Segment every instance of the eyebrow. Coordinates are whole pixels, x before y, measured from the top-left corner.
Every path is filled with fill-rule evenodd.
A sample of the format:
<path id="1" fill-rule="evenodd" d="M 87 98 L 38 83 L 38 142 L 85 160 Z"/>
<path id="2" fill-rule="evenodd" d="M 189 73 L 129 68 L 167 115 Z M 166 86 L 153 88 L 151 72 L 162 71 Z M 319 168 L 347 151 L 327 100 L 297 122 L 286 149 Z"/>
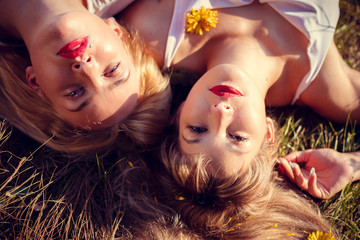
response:
<path id="1" fill-rule="evenodd" d="M 89 105 L 90 102 L 89 99 L 87 99 L 75 109 L 68 109 L 68 111 L 73 112 L 79 112 L 88 105 Z"/>
<path id="2" fill-rule="evenodd" d="M 183 140 L 187 143 L 189 144 L 193 144 L 201 142 L 200 141 L 200 139 L 198 138 L 191 140 L 185 138 L 183 134 L 182 136 Z"/>
<path id="3" fill-rule="evenodd" d="M 111 90 L 125 83 L 129 80 L 131 73 L 130 71 L 127 71 L 127 75 L 126 73 L 125 77 L 119 79 L 110 84 L 109 84 L 107 88 Z"/>
<path id="4" fill-rule="evenodd" d="M 231 143 L 232 142 L 228 142 L 226 145 L 233 151 L 239 153 L 245 153 L 239 149 L 236 145 Z M 200 138 L 192 139 L 193 140 L 186 139 L 184 135 L 182 135 L 183 140 L 187 143 L 190 144 L 195 144 L 200 142 L 201 140 Z"/>

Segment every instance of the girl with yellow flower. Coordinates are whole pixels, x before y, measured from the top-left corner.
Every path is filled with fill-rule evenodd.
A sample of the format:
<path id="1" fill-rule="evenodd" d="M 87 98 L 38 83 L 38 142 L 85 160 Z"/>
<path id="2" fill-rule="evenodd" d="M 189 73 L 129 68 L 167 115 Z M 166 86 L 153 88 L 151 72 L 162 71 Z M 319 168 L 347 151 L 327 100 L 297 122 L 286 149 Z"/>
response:
<path id="1" fill-rule="evenodd" d="M 345 122 L 350 112 L 352 120 L 360 121 L 360 105 L 358 100 L 360 95 L 360 73 L 344 64 L 332 39 L 339 15 L 338 1 L 284 0 L 189 0 L 143 1 L 134 2 L 120 18 L 125 22 L 134 26 L 144 38 L 159 65 L 167 69 L 186 69 L 203 75 L 194 86 L 183 105 L 179 108 L 174 133 L 164 145 L 162 157 L 169 177 L 176 180 L 174 184 L 185 184 L 180 187 L 183 192 L 190 193 L 190 189 L 202 191 L 202 186 L 194 185 L 199 179 L 191 176 L 193 167 L 198 171 L 204 167 L 204 185 L 213 184 L 206 176 L 214 176 L 218 179 L 235 176 L 243 177 L 250 167 L 253 171 L 254 161 L 268 154 L 268 150 L 276 141 L 274 123 L 265 115 L 265 106 L 306 105 L 329 119 L 340 122 Z M 314 152 L 307 152 L 308 165 L 305 169 L 314 183 L 315 172 L 309 166 L 317 167 Z M 192 207 L 196 205 L 189 193 L 190 199 L 178 192 L 175 199 L 177 203 L 188 200 L 189 215 L 193 216 Z M 323 153 L 318 154 L 324 163 L 330 158 L 335 158 L 330 149 L 325 149 Z M 207 192 L 199 194 L 200 203 L 206 205 L 209 196 Z M 359 175 L 359 168 L 345 174 L 348 180 Z M 287 174 L 295 174 L 289 164 L 282 159 L 281 165 L 288 169 Z M 327 178 L 331 173 L 324 170 L 319 177 Z M 227 191 L 218 187 L 219 194 Z M 197 163 L 206 160 L 206 166 Z M 345 166 L 349 164 L 341 162 L 336 164 Z M 217 200 L 225 204 L 220 196 Z M 235 232 L 229 227 L 229 234 Z M 328 198 L 331 194 L 320 195 Z M 306 179 L 306 171 L 301 178 Z M 270 163 L 275 165 L 274 157 Z M 211 194 L 216 190 L 209 188 Z M 301 186 L 306 190 L 310 186 Z M 177 162 L 168 163 L 172 159 Z"/>
<path id="2" fill-rule="evenodd" d="M 349 113 L 352 120 L 360 122 L 360 73 L 344 64 L 332 39 L 339 15 L 338 0 L 329 2 L 308 0 L 291 1 L 287 0 L 213 0 L 187 0 L 147 1 L 143 0 L 134 2 L 123 14 L 121 20 L 134 26 L 144 38 L 159 65 L 165 68 L 186 69 L 203 75 L 194 86 L 178 113 L 178 138 L 173 141 L 178 141 L 182 153 L 193 154 L 201 153 L 219 159 L 213 167 L 227 173 L 238 170 L 268 144 L 274 141 L 274 128 L 271 120 L 265 114 L 265 106 L 304 105 L 310 107 L 320 114 L 331 120 L 345 123 Z M 282 168 L 287 175 L 302 188 L 318 198 L 329 198 L 349 182 L 360 179 L 360 168 L 349 168 L 350 163 L 347 159 L 355 159 L 355 166 L 360 166 L 359 153 L 341 154 L 329 149 L 323 149 L 294 154 L 280 160 Z M 236 156 L 236 152 L 245 153 L 241 155 L 245 161 L 225 161 Z M 335 172 L 343 176 L 342 181 L 328 180 Z M 309 163 L 300 171 L 297 162 L 304 161 Z M 336 169 L 347 170 L 340 172 Z"/>

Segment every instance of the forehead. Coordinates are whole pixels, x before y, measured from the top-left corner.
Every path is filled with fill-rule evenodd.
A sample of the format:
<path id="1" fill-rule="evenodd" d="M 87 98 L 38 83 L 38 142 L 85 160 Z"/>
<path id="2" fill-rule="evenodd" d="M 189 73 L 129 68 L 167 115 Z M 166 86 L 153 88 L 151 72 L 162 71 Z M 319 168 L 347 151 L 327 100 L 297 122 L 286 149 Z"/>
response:
<path id="1" fill-rule="evenodd" d="M 235 153 L 225 154 L 218 154 L 220 153 L 212 154 L 205 153 L 203 154 L 206 164 L 206 170 L 210 173 L 220 177 L 229 176 L 236 174 L 245 170 L 250 167 L 251 161 L 253 161 L 255 156 L 249 153 L 240 155 Z"/>
<path id="2" fill-rule="evenodd" d="M 189 154 L 194 156 L 199 155 L 204 156 L 207 161 L 207 167 L 209 171 L 218 173 L 222 175 L 228 176 L 232 174 L 239 173 L 239 171 L 243 170 L 250 166 L 251 162 L 254 161 L 255 157 L 262 151 L 266 143 L 266 138 L 267 137 L 263 136 L 257 140 L 259 141 L 252 142 L 250 147 L 242 149 L 238 149 L 233 145 L 228 143 L 222 144 L 206 144 L 206 142 L 201 142 L 194 144 L 190 144 L 186 143 L 183 139 L 180 139 L 180 145 L 181 151 L 185 154 Z"/>

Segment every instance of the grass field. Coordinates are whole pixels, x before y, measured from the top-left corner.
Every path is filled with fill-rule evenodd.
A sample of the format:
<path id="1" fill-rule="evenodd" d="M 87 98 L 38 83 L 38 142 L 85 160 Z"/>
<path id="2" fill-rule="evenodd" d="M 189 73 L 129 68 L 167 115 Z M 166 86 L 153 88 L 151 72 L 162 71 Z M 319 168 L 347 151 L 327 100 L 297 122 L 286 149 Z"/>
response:
<path id="1" fill-rule="evenodd" d="M 112 237 L 117 230 L 121 228 L 122 210 L 110 206 L 121 200 L 116 194 L 114 183 L 117 178 L 115 165 L 127 165 L 129 161 L 126 156 L 116 155 L 116 160 L 94 156 L 84 161 L 76 157 L 64 156 L 43 147 L 16 130 L 7 125 L 5 121 L 0 123 L 0 239 L 7 239 L 45 239 L 52 238 L 68 239 L 107 239 Z M 280 124 L 283 135 L 278 154 L 283 155 L 292 151 L 313 148 L 333 148 L 341 152 L 360 151 L 360 127 L 352 123 L 341 125 L 330 122 L 320 117 L 308 109 L 292 107 L 273 109 L 273 111 Z M 322 212 L 339 230 L 342 235 L 342 239 L 360 239 L 360 183 L 356 182 L 349 185 L 330 200 L 323 201 L 312 199 L 319 205 Z M 335 41 L 341 53 L 348 64 L 360 70 L 360 2 L 356 0 L 340 0 L 341 16 L 336 32 Z M 110 217 L 116 215 L 118 218 Z"/>
<path id="2" fill-rule="evenodd" d="M 290 108 L 284 111 L 277 110 L 284 135 L 281 144 L 280 154 L 283 155 L 291 151 L 312 148 L 321 148 L 325 147 L 335 149 L 341 152 L 360 151 L 360 127 L 350 122 L 346 126 L 332 123 L 323 119 L 307 109 Z M 321 210 L 340 231 L 343 234 L 342 239 L 360 239 L 360 183 L 356 182 L 349 185 L 339 193 L 331 199 L 322 201 L 314 199 L 319 205 Z M 356 0 L 340 0 L 341 16 L 335 35 L 335 41 L 341 54 L 347 63 L 354 68 L 360 70 L 360 2 Z"/>

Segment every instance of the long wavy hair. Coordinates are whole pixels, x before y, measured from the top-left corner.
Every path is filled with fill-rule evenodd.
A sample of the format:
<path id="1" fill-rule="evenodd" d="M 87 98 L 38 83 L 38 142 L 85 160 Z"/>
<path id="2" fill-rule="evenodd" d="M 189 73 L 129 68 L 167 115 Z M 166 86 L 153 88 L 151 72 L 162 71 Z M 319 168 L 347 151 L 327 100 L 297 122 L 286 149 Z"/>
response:
<path id="1" fill-rule="evenodd" d="M 220 178 L 216 176 L 205 167 L 212 161 L 201 154 L 195 155 L 183 155 L 176 137 L 169 135 L 163 143 L 160 156 L 161 161 L 153 169 L 154 180 L 158 186 L 159 192 L 158 198 L 173 208 L 181 217 L 188 227 L 207 239 L 305 239 L 312 232 L 319 230 L 325 232 L 331 232 L 336 238 L 336 232 L 321 214 L 315 204 L 303 194 L 298 191 L 291 185 L 280 177 L 274 169 L 277 155 L 277 145 L 266 142 L 258 154 L 251 162 L 249 167 L 241 170 L 235 175 Z"/>
<path id="2" fill-rule="evenodd" d="M 94 131 L 75 128 L 66 122 L 53 108 L 50 101 L 46 97 L 36 94 L 28 85 L 25 76 L 25 68 L 31 64 L 29 55 L 24 43 L 8 44 L 0 43 L 0 117 L 4 118 L 14 126 L 41 143 L 47 142 L 47 146 L 60 151 L 72 152 L 97 151 L 117 142 L 123 147 L 137 145 L 145 146 L 151 144 L 155 144 L 160 138 L 163 129 L 168 119 L 168 106 L 171 96 L 168 76 L 163 75 L 152 56 L 146 52 L 145 45 L 137 33 L 123 28 L 127 36 L 124 43 L 128 51 L 132 56 L 135 65 L 140 73 L 140 93 L 136 108 L 126 119 L 111 127 Z"/>

